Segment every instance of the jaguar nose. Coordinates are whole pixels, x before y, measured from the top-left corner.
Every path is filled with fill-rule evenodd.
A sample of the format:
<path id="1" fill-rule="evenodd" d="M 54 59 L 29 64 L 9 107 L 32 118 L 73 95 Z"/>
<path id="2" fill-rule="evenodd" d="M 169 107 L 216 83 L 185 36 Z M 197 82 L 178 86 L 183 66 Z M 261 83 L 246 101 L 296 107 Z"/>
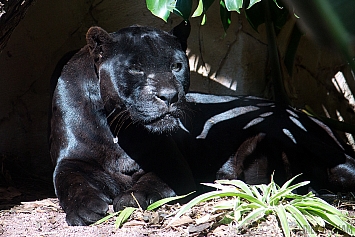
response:
<path id="1" fill-rule="evenodd" d="M 158 92 L 157 97 L 165 103 L 168 107 L 172 104 L 177 102 L 178 100 L 178 94 L 177 90 L 170 88 L 163 88 Z"/>

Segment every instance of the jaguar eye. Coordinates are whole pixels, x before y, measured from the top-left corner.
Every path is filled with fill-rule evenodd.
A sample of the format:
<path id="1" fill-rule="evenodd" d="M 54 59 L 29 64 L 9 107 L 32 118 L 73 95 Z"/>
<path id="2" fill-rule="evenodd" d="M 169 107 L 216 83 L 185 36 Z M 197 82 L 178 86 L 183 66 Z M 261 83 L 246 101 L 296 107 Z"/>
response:
<path id="1" fill-rule="evenodd" d="M 182 63 L 173 63 L 171 66 L 171 70 L 177 72 L 181 70 L 182 68 Z"/>
<path id="2" fill-rule="evenodd" d="M 133 75 L 143 75 L 144 73 L 142 70 L 134 66 L 130 66 L 132 67 L 129 67 L 128 72 Z"/>

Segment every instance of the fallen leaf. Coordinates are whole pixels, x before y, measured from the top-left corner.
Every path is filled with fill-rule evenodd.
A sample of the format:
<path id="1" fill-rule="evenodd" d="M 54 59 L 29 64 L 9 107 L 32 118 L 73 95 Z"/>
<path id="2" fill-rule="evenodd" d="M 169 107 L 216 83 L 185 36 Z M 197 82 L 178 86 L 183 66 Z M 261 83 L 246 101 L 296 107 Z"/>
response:
<path id="1" fill-rule="evenodd" d="M 210 214 L 207 214 L 202 217 L 195 220 L 195 221 L 197 225 L 208 222 L 211 216 Z"/>
<path id="2" fill-rule="evenodd" d="M 138 226 L 142 226 L 146 224 L 144 221 L 133 220 L 125 223 L 124 223 L 123 227 L 129 227 Z"/>
<path id="3" fill-rule="evenodd" d="M 210 223 L 203 223 L 205 224 L 195 225 L 197 226 L 190 225 L 187 229 L 189 233 L 189 234 L 202 232 L 204 230 L 210 227 Z"/>
<path id="4" fill-rule="evenodd" d="M 187 216 L 183 216 L 181 217 L 172 223 L 171 226 L 175 227 L 186 224 L 191 223 L 194 221 L 191 217 Z"/>

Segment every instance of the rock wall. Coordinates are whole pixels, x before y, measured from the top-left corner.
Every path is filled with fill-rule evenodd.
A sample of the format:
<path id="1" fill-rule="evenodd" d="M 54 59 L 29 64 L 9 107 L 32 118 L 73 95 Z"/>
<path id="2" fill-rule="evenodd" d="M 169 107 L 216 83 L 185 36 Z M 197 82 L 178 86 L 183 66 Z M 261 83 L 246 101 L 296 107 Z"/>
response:
<path id="1" fill-rule="evenodd" d="M 50 178 L 52 170 L 47 144 L 47 118 L 50 102 L 50 76 L 57 62 L 66 52 L 80 48 L 85 44 L 85 33 L 90 26 L 98 25 L 110 32 L 134 24 L 149 25 L 168 30 L 180 22 L 180 18 L 172 16 L 167 23 L 152 15 L 146 8 L 144 1 L 99 0 L 55 1 L 37 0 L 29 9 L 25 17 L 16 28 L 0 56 L 0 154 L 6 169 L 14 169 L 13 164 L 21 166 L 16 169 Z M 200 18 L 191 19 L 192 31 L 188 43 L 188 53 L 191 69 L 191 90 L 222 94 L 246 94 L 269 97 L 270 93 L 269 73 L 267 57 L 267 45 L 264 26 L 259 26 L 259 34 L 251 28 L 242 14 L 232 13 L 232 25 L 225 36 L 219 17 L 219 6 L 213 5 L 207 15 L 207 25 L 200 26 Z M 286 79 L 287 90 L 295 106 L 300 107 L 309 104 L 317 113 L 324 114 L 326 110 L 329 115 L 336 118 L 339 114 L 346 120 L 354 123 L 354 110 L 336 89 L 331 80 L 337 72 L 342 70 L 348 79 L 352 76 L 347 66 L 338 55 L 320 48 L 305 37 L 302 37 L 296 57 L 293 76 Z M 290 20 L 289 25 L 282 30 L 278 37 L 281 58 L 283 57 L 292 25 L 294 21 Z"/>

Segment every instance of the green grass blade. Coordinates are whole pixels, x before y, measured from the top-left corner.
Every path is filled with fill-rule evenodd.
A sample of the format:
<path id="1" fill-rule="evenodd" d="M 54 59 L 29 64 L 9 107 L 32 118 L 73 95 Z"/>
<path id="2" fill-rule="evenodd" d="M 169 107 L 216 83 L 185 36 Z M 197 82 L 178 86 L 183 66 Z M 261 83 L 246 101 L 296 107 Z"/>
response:
<path id="1" fill-rule="evenodd" d="M 302 174 L 297 174 L 299 175 L 296 175 L 284 183 L 280 189 L 282 190 L 287 189 L 292 182 L 298 177 Z"/>
<path id="2" fill-rule="evenodd" d="M 176 214 L 174 218 L 169 222 L 168 226 L 175 221 L 183 214 L 194 206 L 204 201 L 211 200 L 209 199 L 220 197 L 224 197 L 231 196 L 240 197 L 252 203 L 258 204 L 263 207 L 267 206 L 259 200 L 254 197 L 244 193 L 239 192 L 227 191 L 212 191 L 198 196 L 180 208 L 180 209 Z"/>
<path id="3" fill-rule="evenodd" d="M 250 187 L 251 191 L 252 191 L 253 195 L 254 196 L 259 200 L 263 200 L 263 196 L 264 192 L 262 187 L 264 187 L 260 185 L 261 187 L 258 187 L 254 185 Z M 260 192 L 261 190 L 261 194 Z"/>
<path id="4" fill-rule="evenodd" d="M 165 198 L 157 201 L 149 205 L 147 208 L 148 211 L 153 210 L 167 203 L 175 200 L 182 199 L 195 192 L 191 192 L 185 195 L 182 195 L 178 196 Z"/>
<path id="5" fill-rule="evenodd" d="M 316 236 L 316 234 L 315 232 L 309 223 L 307 219 L 303 213 L 295 207 L 291 205 L 286 205 L 285 208 L 293 217 L 296 221 L 299 227 L 306 231 L 306 234 L 310 236 Z"/>
<path id="6" fill-rule="evenodd" d="M 305 181 L 298 183 L 288 187 L 286 189 L 290 190 L 290 192 L 291 192 L 296 189 L 300 187 L 308 185 L 310 182 L 311 181 Z M 282 187 L 281 188 L 282 190 Z"/>
<path id="7" fill-rule="evenodd" d="M 325 222 L 321 217 L 310 214 L 306 209 L 300 209 L 299 211 L 305 216 L 308 221 L 312 226 L 316 226 L 325 227 Z"/>
<path id="8" fill-rule="evenodd" d="M 306 185 L 309 184 L 309 181 L 303 181 L 305 182 L 298 183 L 289 187 L 286 184 L 286 183 L 274 194 L 270 197 L 269 203 L 273 205 L 274 205 L 278 203 L 280 199 L 285 198 L 285 196 L 292 192 L 294 190 L 298 188 Z"/>
<path id="9" fill-rule="evenodd" d="M 334 214 L 329 213 L 320 211 L 321 210 L 315 210 L 317 211 L 310 210 L 309 213 L 322 217 L 324 221 L 336 228 L 343 231 L 348 234 L 352 236 L 355 236 L 355 227 L 343 220 L 338 216 Z"/>
<path id="10" fill-rule="evenodd" d="M 203 185 L 215 188 L 218 190 L 220 190 L 227 191 L 225 190 L 235 191 L 237 188 L 233 186 L 229 185 L 225 185 L 218 183 L 200 183 Z"/>
<path id="11" fill-rule="evenodd" d="M 98 225 L 117 215 L 121 212 L 119 211 L 120 212 L 115 212 L 108 215 L 92 224 L 90 226 Z"/>
<path id="12" fill-rule="evenodd" d="M 256 221 L 264 216 L 267 209 L 265 208 L 259 208 L 251 212 L 244 218 L 239 222 L 238 223 L 237 228 L 239 228 L 248 223 L 254 221 Z"/>
<path id="13" fill-rule="evenodd" d="M 280 222 L 281 226 L 285 236 L 288 237 L 290 237 L 290 230 L 287 219 L 286 215 L 286 211 L 284 206 L 282 205 L 278 205 L 280 206 L 276 206 L 274 209 Z"/>
<path id="14" fill-rule="evenodd" d="M 244 203 L 246 202 L 242 203 L 234 210 L 239 212 L 241 213 L 245 213 L 250 211 L 254 209 L 265 208 L 266 208 L 266 207 L 259 205 L 255 203 Z"/>
<path id="15" fill-rule="evenodd" d="M 289 199 L 296 200 L 296 201 L 299 200 L 307 198 L 313 198 L 316 196 L 311 192 L 309 192 L 309 193 L 305 195 L 301 195 L 293 193 L 285 194 L 285 196 L 284 197 Z"/>
<path id="16" fill-rule="evenodd" d="M 232 195 L 226 195 L 229 196 L 236 196 L 245 199 L 250 202 L 254 202 L 266 207 L 266 204 L 262 202 L 262 201 L 255 197 L 253 193 L 246 183 L 245 185 L 245 183 L 243 181 L 237 180 L 218 180 L 215 182 L 222 184 L 235 186 L 243 191 L 243 192 L 238 191 L 238 189 L 234 189 L 227 186 L 224 190 L 221 191 L 222 194 L 223 192 L 228 193 L 234 194 Z M 217 187 L 219 185 L 215 186 L 214 184 L 203 184 L 209 186 Z"/>
<path id="17" fill-rule="evenodd" d="M 218 197 L 233 196 L 237 193 L 233 192 L 216 191 L 212 191 L 198 196 L 193 199 L 181 207 L 179 211 L 178 211 L 173 219 L 169 222 L 168 226 L 169 226 L 175 221 L 183 214 L 194 206 L 204 201 L 205 201 Z"/>
<path id="18" fill-rule="evenodd" d="M 234 217 L 236 221 L 239 221 L 242 216 L 242 213 L 239 209 L 238 211 L 238 207 L 242 204 L 241 203 L 240 197 L 237 197 L 234 203 L 234 208 L 233 206 L 234 212 Z"/>
<path id="19" fill-rule="evenodd" d="M 235 196 L 241 197 L 242 198 L 250 202 L 250 203 L 254 203 L 264 207 L 267 207 L 266 203 L 265 203 L 258 199 L 253 196 L 247 195 L 249 194 L 241 193 L 235 193 Z"/>
<path id="20" fill-rule="evenodd" d="M 255 187 L 259 190 L 264 194 L 266 193 L 268 188 L 269 188 L 269 185 L 264 184 L 260 184 L 258 185 L 251 185 L 251 187 Z"/>
<path id="21" fill-rule="evenodd" d="M 242 190 L 247 194 L 251 196 L 253 196 L 252 192 L 249 187 L 246 183 L 240 180 L 218 180 L 215 182 L 222 184 L 232 185 L 237 187 Z"/>
<path id="22" fill-rule="evenodd" d="M 276 190 L 276 186 L 273 180 L 272 180 L 268 186 L 267 184 L 267 187 L 263 196 L 263 202 L 268 203 L 270 202 L 270 197 Z"/>
<path id="23" fill-rule="evenodd" d="M 115 227 L 118 228 L 122 226 L 125 221 L 127 221 L 127 220 L 131 215 L 137 208 L 131 207 L 126 207 L 125 209 L 121 211 L 121 212 L 117 218 L 115 223 Z"/>
<path id="24" fill-rule="evenodd" d="M 304 208 L 307 210 L 317 210 L 323 212 L 327 212 L 338 216 L 343 218 L 347 218 L 346 217 L 342 212 L 326 202 L 319 198 L 313 197 L 315 198 L 307 198 L 301 199 L 297 201 L 291 201 L 291 204 L 295 206 L 296 207 Z"/>

